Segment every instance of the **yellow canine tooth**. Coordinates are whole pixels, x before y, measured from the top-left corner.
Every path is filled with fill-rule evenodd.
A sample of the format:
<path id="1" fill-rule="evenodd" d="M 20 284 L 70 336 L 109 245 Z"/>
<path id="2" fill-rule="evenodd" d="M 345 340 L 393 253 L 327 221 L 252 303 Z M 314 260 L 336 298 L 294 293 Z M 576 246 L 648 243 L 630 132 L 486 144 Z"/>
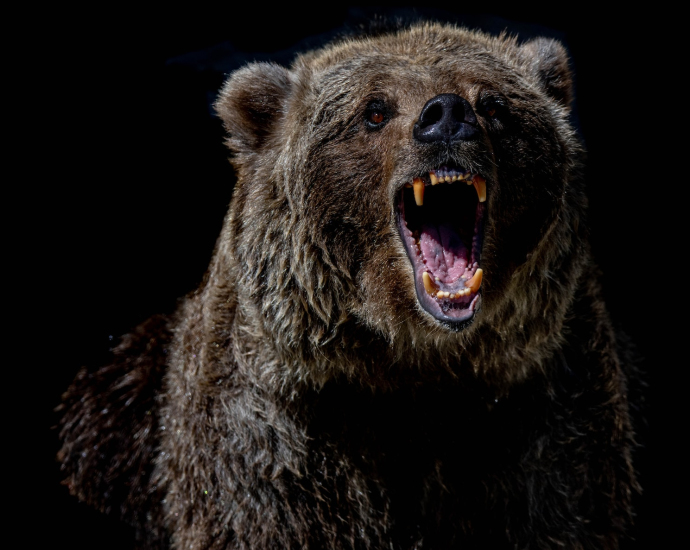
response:
<path id="1" fill-rule="evenodd" d="M 418 177 L 419 178 L 414 178 L 413 183 L 413 189 L 415 201 L 418 206 L 422 206 L 424 197 L 424 183 L 422 179 Z"/>
<path id="2" fill-rule="evenodd" d="M 486 198 L 486 183 L 485 179 L 481 176 L 475 175 L 472 182 L 477 192 L 478 196 L 479 202 L 485 202 Z"/>
<path id="3" fill-rule="evenodd" d="M 437 294 L 437 286 L 433 282 L 428 272 L 423 272 L 423 281 L 424 287 L 427 293 L 433 296 Z"/>
<path id="4" fill-rule="evenodd" d="M 433 172 L 429 172 L 429 177 L 432 185 L 436 185 L 440 182 L 439 181 L 435 173 Z"/>
<path id="5" fill-rule="evenodd" d="M 451 178 L 451 182 L 453 182 L 457 181 L 458 177 L 457 175 L 453 175 Z"/>
<path id="6" fill-rule="evenodd" d="M 476 293 L 479 289 L 481 285 L 483 276 L 483 270 L 479 267 L 472 278 L 465 282 L 465 287 L 469 289 L 472 293 Z"/>

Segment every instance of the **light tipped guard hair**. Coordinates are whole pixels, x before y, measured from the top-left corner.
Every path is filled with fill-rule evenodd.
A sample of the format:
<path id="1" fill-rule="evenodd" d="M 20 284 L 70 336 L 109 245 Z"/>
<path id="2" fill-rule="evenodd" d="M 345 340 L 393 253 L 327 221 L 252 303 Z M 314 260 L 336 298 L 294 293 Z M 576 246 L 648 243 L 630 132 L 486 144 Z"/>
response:
<path id="1" fill-rule="evenodd" d="M 557 100 L 563 107 L 570 108 L 573 97 L 573 81 L 567 52 L 564 46 L 556 40 L 540 37 L 531 40 L 522 45 L 520 49 L 523 57 L 537 79 L 548 95 Z"/>
<path id="2" fill-rule="evenodd" d="M 284 111 L 284 106 L 291 87 L 289 71 L 283 67 L 274 63 L 257 62 L 246 66 L 233 73 L 224 85 L 214 106 L 216 111 L 222 120 L 229 136 L 227 140 L 228 147 L 236 153 L 249 153 L 261 150 L 273 126 Z"/>

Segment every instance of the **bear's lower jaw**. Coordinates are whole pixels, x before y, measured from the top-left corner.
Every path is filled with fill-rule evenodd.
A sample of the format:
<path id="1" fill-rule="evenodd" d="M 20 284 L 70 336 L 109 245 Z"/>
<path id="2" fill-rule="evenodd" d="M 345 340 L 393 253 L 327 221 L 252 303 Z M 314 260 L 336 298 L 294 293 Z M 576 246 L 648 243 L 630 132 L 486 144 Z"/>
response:
<path id="1" fill-rule="evenodd" d="M 430 172 L 428 176 L 416 177 L 399 192 L 397 210 L 398 228 L 413 269 L 417 299 L 423 309 L 442 324 L 454 330 L 461 330 L 470 324 L 480 306 L 483 272 L 479 265 L 483 236 L 486 193 L 486 184 L 483 177 L 458 169 L 444 167 Z"/>

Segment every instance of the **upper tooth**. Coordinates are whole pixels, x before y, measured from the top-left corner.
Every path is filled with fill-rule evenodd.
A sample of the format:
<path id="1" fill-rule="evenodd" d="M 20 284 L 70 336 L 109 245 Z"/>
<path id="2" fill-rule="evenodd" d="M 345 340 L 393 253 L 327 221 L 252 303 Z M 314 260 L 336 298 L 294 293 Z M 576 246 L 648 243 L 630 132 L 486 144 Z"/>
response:
<path id="1" fill-rule="evenodd" d="M 415 201 L 418 206 L 423 206 L 424 190 L 424 181 L 418 177 L 413 179 L 413 189 Z"/>
<path id="2" fill-rule="evenodd" d="M 429 172 L 429 178 L 432 186 L 445 182 L 466 181 L 467 185 L 473 184 L 478 195 L 479 202 L 486 202 L 486 181 L 481 175 L 472 175 L 471 172 L 459 172 L 451 171 L 435 170 Z M 424 188 L 424 184 L 422 178 L 414 178 L 413 184 L 411 185 L 414 189 L 415 200 L 418 206 L 423 206 Z M 405 185 L 410 187 L 410 184 Z"/>
<path id="3" fill-rule="evenodd" d="M 472 178 L 472 183 L 473 183 L 478 195 L 479 202 L 485 202 L 486 198 L 486 184 L 485 180 L 482 176 L 476 175 Z"/>

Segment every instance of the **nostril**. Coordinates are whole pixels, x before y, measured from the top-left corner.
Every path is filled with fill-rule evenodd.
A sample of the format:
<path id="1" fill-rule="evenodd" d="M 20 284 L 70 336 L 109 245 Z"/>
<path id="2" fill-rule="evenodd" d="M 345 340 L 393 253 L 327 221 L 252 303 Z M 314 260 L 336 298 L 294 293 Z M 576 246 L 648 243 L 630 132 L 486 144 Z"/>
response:
<path id="1" fill-rule="evenodd" d="M 435 124 L 441 120 L 443 116 L 443 108 L 441 104 L 437 103 L 432 105 L 431 105 L 426 109 L 423 112 L 419 120 L 419 124 L 422 129 L 434 124 Z"/>

